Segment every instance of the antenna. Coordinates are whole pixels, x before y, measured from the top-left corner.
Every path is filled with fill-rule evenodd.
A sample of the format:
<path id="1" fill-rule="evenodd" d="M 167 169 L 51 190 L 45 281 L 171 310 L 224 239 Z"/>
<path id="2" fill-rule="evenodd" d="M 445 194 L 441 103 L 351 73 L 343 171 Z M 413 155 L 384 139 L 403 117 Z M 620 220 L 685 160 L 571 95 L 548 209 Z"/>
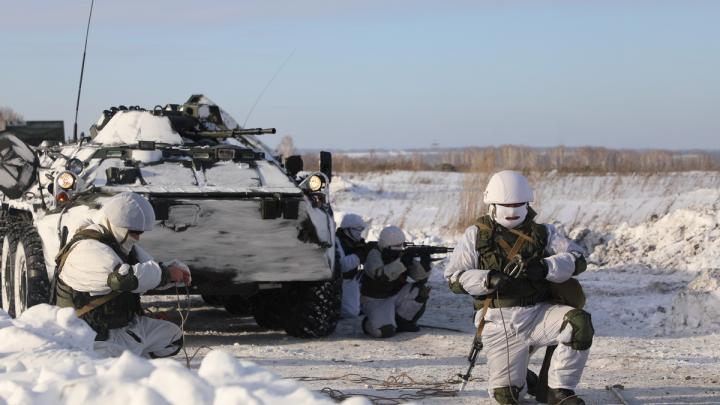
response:
<path id="1" fill-rule="evenodd" d="M 74 122 L 73 137 L 73 141 L 77 142 L 78 139 L 77 134 L 77 125 L 79 106 L 82 85 L 84 70 L 85 61 L 86 57 L 87 44 L 89 33 L 90 25 L 94 3 L 94 0 L 91 0 L 91 5 L 88 20 L 85 39 L 81 68 L 77 99 L 76 104 L 75 118 Z"/>
<path id="2" fill-rule="evenodd" d="M 256 99 L 250 110 L 247 115 L 243 123 L 242 127 L 245 128 L 246 124 L 254 110 L 257 105 L 264 94 L 274 80 L 280 72 L 289 61 L 295 52 L 295 48 L 279 67 L 275 73 L 268 82 L 262 90 Z"/>

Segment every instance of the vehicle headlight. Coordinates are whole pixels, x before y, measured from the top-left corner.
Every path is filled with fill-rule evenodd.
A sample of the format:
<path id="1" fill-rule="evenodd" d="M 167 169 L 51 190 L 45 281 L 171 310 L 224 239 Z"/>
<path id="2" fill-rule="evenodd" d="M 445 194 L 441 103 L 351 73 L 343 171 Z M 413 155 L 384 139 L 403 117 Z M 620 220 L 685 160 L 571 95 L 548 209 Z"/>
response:
<path id="1" fill-rule="evenodd" d="M 64 172 L 59 175 L 58 176 L 56 182 L 59 187 L 63 189 L 71 189 L 75 184 L 75 178 L 73 174 L 69 172 Z"/>
<path id="2" fill-rule="evenodd" d="M 312 175 L 308 180 L 308 186 L 310 190 L 310 191 L 315 192 L 319 191 L 322 188 L 323 182 L 321 177 L 316 175 Z"/>
<path id="3" fill-rule="evenodd" d="M 66 164 L 66 169 L 71 172 L 77 175 L 78 175 L 82 172 L 84 168 L 84 164 L 82 160 L 75 158 L 71 158 Z"/>

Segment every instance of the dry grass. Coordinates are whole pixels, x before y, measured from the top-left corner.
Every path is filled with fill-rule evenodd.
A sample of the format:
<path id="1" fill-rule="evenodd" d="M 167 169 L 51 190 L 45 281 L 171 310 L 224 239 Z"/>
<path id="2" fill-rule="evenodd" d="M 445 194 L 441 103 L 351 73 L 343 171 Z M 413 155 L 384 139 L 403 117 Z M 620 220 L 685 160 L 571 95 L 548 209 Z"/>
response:
<path id="1" fill-rule="evenodd" d="M 338 172 L 379 172 L 391 170 L 430 170 L 486 173 L 504 169 L 539 172 L 556 171 L 566 173 L 646 173 L 688 171 L 720 171 L 720 156 L 705 152 L 688 152 L 661 150 L 618 150 L 595 147 L 569 148 L 564 147 L 544 148 L 533 148 L 521 146 L 506 145 L 498 147 L 477 147 L 451 150 L 414 152 L 398 155 L 379 152 L 372 152 L 362 155 L 334 154 L 334 170 Z M 305 155 L 306 169 L 317 169 L 317 154 Z"/>

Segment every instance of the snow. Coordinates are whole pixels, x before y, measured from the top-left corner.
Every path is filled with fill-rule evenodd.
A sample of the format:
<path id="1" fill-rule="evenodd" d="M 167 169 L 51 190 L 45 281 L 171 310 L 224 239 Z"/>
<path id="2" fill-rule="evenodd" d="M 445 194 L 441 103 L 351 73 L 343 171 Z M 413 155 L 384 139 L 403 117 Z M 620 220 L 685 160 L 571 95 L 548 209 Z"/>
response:
<path id="1" fill-rule="evenodd" d="M 89 349 L 88 342 L 76 320 L 61 311 L 33 308 L 15 322 L 0 312 L 0 403 L 152 403 L 331 403 L 318 392 L 326 387 L 344 393 L 416 400 L 423 404 L 467 404 L 490 403 L 486 388 L 487 370 L 483 351 L 465 393 L 454 397 L 416 396 L 421 388 L 453 390 L 458 386 L 448 381 L 467 369 L 467 356 L 473 332 L 471 298 L 451 293 L 441 278 L 442 268 L 435 268 L 428 284 L 433 288 L 420 333 L 402 333 L 390 339 L 372 340 L 361 332 L 359 319 L 342 319 L 334 335 L 324 339 L 306 340 L 289 337 L 282 332 L 260 329 L 249 316 L 234 316 L 195 297 L 185 329 L 189 353 L 199 350 L 188 371 L 183 354 L 171 359 L 150 361 L 127 355 L 117 359 L 99 359 Z M 531 176 L 540 220 L 552 222 L 588 249 L 589 269 L 579 277 L 585 290 L 596 333 L 589 361 L 577 391 L 590 404 L 619 403 L 604 386 L 623 383 L 629 403 L 672 404 L 720 403 L 720 174 L 713 171 L 648 175 L 579 176 L 553 173 Z M 451 245 L 462 230 L 457 227 L 459 208 L 468 180 L 465 174 L 433 172 L 390 172 L 363 174 L 341 174 L 330 185 L 337 222 L 347 212 L 360 213 L 370 224 L 368 239 L 374 239 L 385 224 L 401 225 L 413 242 Z M 149 297 L 144 300 L 154 310 L 172 313 L 176 297 Z M 404 373 L 415 381 L 403 386 L 384 382 Z M 534 355 L 529 366 L 537 372 L 543 356 Z M 344 404 L 368 404 L 367 399 L 347 399 Z"/>
<path id="2" fill-rule="evenodd" d="M 152 141 L 174 145 L 178 145 L 182 144 L 182 137 L 171 128 L 169 119 L 166 117 L 153 115 L 151 112 L 143 111 L 118 111 L 111 119 L 98 133 L 92 142 L 108 146 L 128 144 L 135 144 L 139 141 Z"/>
<path id="3" fill-rule="evenodd" d="M 295 381 L 284 379 L 250 361 L 240 360 L 225 352 L 217 350 L 205 356 L 197 369 L 188 369 L 180 362 L 170 359 L 147 360 L 126 352 L 120 358 L 102 359 L 92 349 L 95 333 L 82 321 L 75 317 L 71 309 L 61 309 L 42 304 L 25 311 L 18 320 L 11 320 L 5 312 L 0 310 L 0 393 L 0 404 L 79 404 L 125 405 L 129 403 L 142 405 L 175 404 L 277 404 L 285 403 L 304 404 L 332 404 Z M 362 404 L 367 402 L 347 401 L 346 404 Z"/>

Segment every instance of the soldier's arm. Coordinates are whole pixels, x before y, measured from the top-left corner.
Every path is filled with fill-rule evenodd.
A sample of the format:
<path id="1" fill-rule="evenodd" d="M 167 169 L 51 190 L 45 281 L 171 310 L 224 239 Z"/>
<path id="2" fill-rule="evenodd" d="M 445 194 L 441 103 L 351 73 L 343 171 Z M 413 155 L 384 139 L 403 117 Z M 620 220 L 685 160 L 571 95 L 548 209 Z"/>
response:
<path id="1" fill-rule="evenodd" d="M 571 240 L 559 234 L 553 225 L 544 224 L 548 231 L 548 239 L 546 251 L 551 255 L 544 260 L 548 268 L 547 280 L 552 282 L 559 283 L 563 282 L 574 276 L 584 272 L 587 266 L 585 258 L 583 254 L 582 248 Z"/>
<path id="2" fill-rule="evenodd" d="M 486 287 L 488 271 L 487 269 L 478 269 L 478 258 L 475 243 L 478 229 L 475 225 L 467 228 L 463 235 L 458 240 L 455 248 L 450 256 L 449 262 L 444 271 L 444 276 L 453 292 L 458 293 L 464 293 L 474 295 L 484 295 L 493 291 Z"/>
<path id="3" fill-rule="evenodd" d="M 365 265 L 364 273 L 370 278 L 379 280 L 386 279 L 389 281 L 394 281 L 403 274 L 406 270 L 405 266 L 398 260 L 385 264 L 382 259 L 380 251 L 376 249 L 372 249 L 368 255 Z"/>
<path id="4" fill-rule="evenodd" d="M 337 250 L 339 254 L 340 262 L 340 268 L 343 273 L 356 269 L 361 263 L 359 257 L 355 254 L 346 254 L 343 249 L 338 242 L 337 246 Z"/>

